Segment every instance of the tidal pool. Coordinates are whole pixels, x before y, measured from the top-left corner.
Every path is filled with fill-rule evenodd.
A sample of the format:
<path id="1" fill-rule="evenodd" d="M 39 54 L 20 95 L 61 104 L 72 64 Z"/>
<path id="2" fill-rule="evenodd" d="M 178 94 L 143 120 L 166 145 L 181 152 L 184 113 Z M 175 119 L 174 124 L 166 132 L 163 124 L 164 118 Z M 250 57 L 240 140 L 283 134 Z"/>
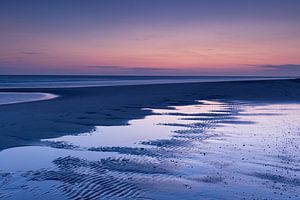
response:
<path id="1" fill-rule="evenodd" d="M 129 126 L 95 126 L 95 131 L 75 136 L 66 136 L 58 138 L 41 140 L 41 146 L 18 147 L 0 151 L 0 199 L 14 200 L 19 199 L 126 199 L 237 199 L 299 199 L 300 189 L 300 104 L 255 104 L 243 102 L 213 101 L 200 101 L 195 105 L 170 107 L 166 109 L 151 109 L 153 114 L 141 119 L 129 121 Z"/>

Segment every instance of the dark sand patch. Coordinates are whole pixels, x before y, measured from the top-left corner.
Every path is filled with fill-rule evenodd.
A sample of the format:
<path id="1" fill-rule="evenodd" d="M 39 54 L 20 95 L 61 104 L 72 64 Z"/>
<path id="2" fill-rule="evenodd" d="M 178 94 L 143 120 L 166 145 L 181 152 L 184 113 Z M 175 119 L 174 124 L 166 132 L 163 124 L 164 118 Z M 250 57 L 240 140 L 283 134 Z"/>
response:
<path id="1" fill-rule="evenodd" d="M 202 177 L 194 177 L 190 178 L 190 180 L 202 182 L 207 183 L 217 184 L 223 182 L 224 180 L 224 178 L 219 176 L 204 176 Z"/>
<path id="2" fill-rule="evenodd" d="M 24 175 L 31 181 L 58 181 L 62 183 L 62 185 L 58 187 L 68 198 L 73 199 L 88 199 L 92 200 L 102 198 L 108 199 L 112 198 L 117 199 L 135 199 L 143 197 L 143 191 L 136 185 L 125 179 L 120 176 L 113 176 L 108 172 L 107 167 L 103 166 L 102 162 L 92 162 L 84 160 L 78 158 L 68 157 L 63 158 L 59 158 L 54 161 L 54 164 L 57 166 L 58 170 L 54 171 L 45 170 L 30 172 Z M 87 171 L 90 173 L 85 173 Z"/>
<path id="3" fill-rule="evenodd" d="M 139 147 L 141 148 L 135 147 L 92 147 L 87 149 L 90 151 L 94 151 L 109 152 L 116 152 L 122 154 L 130 155 L 134 155 L 143 156 L 160 158 L 165 157 L 175 157 L 174 152 L 170 151 L 166 149 L 160 148 L 162 149 L 152 148 L 145 148 Z"/>
<path id="4" fill-rule="evenodd" d="M 257 173 L 259 172 L 250 174 L 249 175 L 259 178 L 271 181 L 274 183 L 279 183 L 291 185 L 296 186 L 300 186 L 300 179 L 296 177 L 295 178 L 287 177 L 280 175 L 273 174 L 269 173 Z"/>

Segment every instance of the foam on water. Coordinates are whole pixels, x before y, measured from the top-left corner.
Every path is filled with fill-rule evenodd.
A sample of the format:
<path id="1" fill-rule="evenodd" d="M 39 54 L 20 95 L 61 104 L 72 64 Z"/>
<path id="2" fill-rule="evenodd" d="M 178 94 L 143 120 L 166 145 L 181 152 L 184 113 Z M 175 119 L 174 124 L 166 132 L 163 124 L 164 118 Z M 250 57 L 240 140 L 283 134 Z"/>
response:
<path id="1" fill-rule="evenodd" d="M 299 152 L 300 140 L 300 104 L 278 104 L 258 105 L 248 104 L 244 102 L 226 102 L 200 101 L 198 105 L 179 106 L 168 109 L 153 109 L 153 115 L 148 116 L 144 119 L 130 121 L 128 126 L 97 126 L 95 131 L 77 136 L 66 136 L 42 141 L 43 146 L 20 147 L 5 150 L 0 153 L 0 198 L 11 200 L 20 199 L 147 199 L 287 199 L 298 199 L 300 191 L 300 156 Z"/>
<path id="2" fill-rule="evenodd" d="M 6 104 L 10 104 L 19 103 L 36 101 L 47 100 L 52 99 L 57 97 L 57 95 L 55 95 L 47 93 L 34 93 L 16 92 L 0 92 L 0 105 Z"/>

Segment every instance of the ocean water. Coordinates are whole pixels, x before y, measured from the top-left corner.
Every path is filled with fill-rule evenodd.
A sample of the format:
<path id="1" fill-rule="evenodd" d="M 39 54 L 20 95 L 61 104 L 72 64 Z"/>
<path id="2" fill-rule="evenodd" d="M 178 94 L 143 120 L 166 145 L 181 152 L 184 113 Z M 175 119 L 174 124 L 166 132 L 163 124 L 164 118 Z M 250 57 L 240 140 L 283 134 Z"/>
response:
<path id="1" fill-rule="evenodd" d="M 92 200 L 101 199 L 169 199 L 174 200 L 189 199 L 193 200 L 206 199 L 223 199 L 227 200 L 238 199 L 299 199 L 300 189 L 300 156 L 299 152 L 300 142 L 300 104 L 250 104 L 246 102 L 226 101 L 199 101 L 197 105 L 178 106 L 165 109 L 152 109 L 152 114 L 143 119 L 131 120 L 127 126 L 97 126 L 94 131 L 75 136 L 68 136 L 42 140 L 40 145 L 7 149 L 0 152 L 0 199 L 10 200 L 23 199 L 88 199 Z"/>
<path id="2" fill-rule="evenodd" d="M 291 77 L 252 77 L 230 76 L 57 76 L 43 75 L 21 76 L 8 76 L 2 75 L 0 78 L 0 89 L 11 88 L 9 89 L 18 88 L 57 88 L 80 87 L 105 86 L 130 85 L 158 84 L 175 83 L 209 82 L 229 81 L 252 80 L 279 79 L 286 79 Z M 27 102 L 34 101 L 43 100 L 47 100 L 57 97 L 53 94 L 39 93 L 32 93 L 24 94 L 26 93 L 9 92 L 11 93 L 6 92 L 4 93 L 0 91 L 0 105 L 6 104 Z"/>
<path id="3" fill-rule="evenodd" d="M 157 84 L 168 83 L 174 83 L 197 82 L 206 82 L 227 81 L 250 80 L 280 79 L 286 79 L 291 77 L 257 77 L 251 76 L 247 77 L 239 76 L 63 76 L 42 75 L 22 76 L 5 76 L 1 75 L 0 78 L 0 88 L 41 88 L 74 87 L 102 86 L 125 85 Z"/>

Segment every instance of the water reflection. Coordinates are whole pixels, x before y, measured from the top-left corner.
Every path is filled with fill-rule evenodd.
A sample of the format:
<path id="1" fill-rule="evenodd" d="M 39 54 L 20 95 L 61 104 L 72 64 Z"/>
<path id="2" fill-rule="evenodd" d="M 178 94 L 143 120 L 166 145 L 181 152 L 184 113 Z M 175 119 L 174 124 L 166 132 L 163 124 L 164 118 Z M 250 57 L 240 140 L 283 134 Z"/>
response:
<path id="1" fill-rule="evenodd" d="M 0 152 L 0 198 L 9 199 L 34 199 L 135 199 L 238 199 L 297 199 L 300 191 L 300 157 L 299 153 L 300 139 L 299 135 L 300 113 L 300 106 L 296 104 L 285 104 L 253 105 L 240 102 L 224 102 L 200 101 L 197 105 L 171 107 L 167 109 L 153 109 L 153 114 L 143 119 L 129 121 L 129 126 L 98 126 L 93 132 L 76 136 L 67 136 L 43 141 L 45 146 L 37 146 L 13 148 Z"/>

